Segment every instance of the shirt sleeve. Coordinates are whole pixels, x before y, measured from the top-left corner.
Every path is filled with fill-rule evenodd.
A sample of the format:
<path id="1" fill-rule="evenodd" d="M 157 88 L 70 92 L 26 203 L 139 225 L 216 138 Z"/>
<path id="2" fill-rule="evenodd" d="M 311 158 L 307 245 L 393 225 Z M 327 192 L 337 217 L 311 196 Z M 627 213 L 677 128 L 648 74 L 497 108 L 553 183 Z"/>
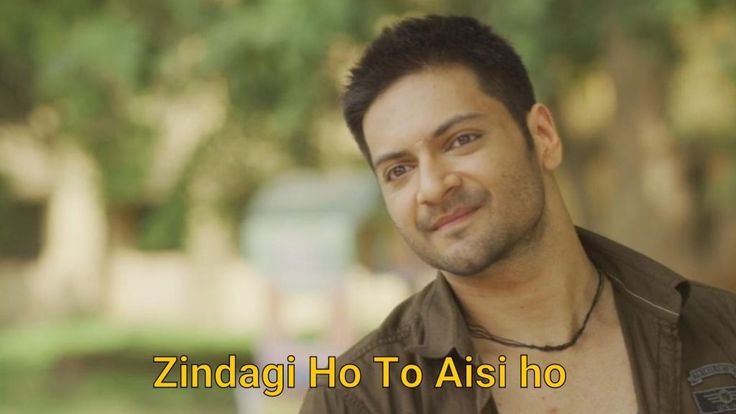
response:
<path id="1" fill-rule="evenodd" d="M 369 413 L 357 400 L 345 394 L 343 390 L 338 388 L 316 387 L 308 390 L 301 407 L 299 414 L 322 414 L 326 413 L 333 414 L 342 414 Z"/>

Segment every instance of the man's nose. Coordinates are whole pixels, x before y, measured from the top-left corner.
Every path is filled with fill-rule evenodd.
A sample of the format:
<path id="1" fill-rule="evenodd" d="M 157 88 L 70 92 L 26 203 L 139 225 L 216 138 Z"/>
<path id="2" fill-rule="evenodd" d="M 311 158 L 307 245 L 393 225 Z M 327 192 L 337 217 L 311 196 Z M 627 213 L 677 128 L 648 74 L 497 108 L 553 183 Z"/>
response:
<path id="1" fill-rule="evenodd" d="M 446 166 L 440 162 L 426 162 L 419 166 L 419 187 L 417 193 L 417 202 L 420 204 L 437 204 L 441 203 L 443 199 L 457 187 L 460 185 L 460 178 L 457 174 L 446 168 Z"/>

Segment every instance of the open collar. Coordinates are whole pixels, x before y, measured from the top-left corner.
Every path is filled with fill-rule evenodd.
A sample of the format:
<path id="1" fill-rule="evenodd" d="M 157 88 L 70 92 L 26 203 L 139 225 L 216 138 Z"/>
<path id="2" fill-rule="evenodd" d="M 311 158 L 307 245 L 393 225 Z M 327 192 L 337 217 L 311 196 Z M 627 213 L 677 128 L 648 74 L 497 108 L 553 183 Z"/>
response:
<path id="1" fill-rule="evenodd" d="M 619 289 L 631 297 L 650 313 L 671 323 L 676 323 L 679 319 L 680 311 L 686 300 L 689 289 L 688 281 L 663 265 L 633 250 L 586 229 L 575 227 L 582 245 L 591 261 L 615 283 Z M 452 288 L 439 270 L 435 280 L 423 296 L 419 311 L 410 327 L 409 346 L 419 355 L 429 358 L 442 358 L 455 352 L 460 356 L 473 354 L 473 347 L 462 310 Z"/>
<path id="2" fill-rule="evenodd" d="M 670 269 L 648 257 L 631 249 L 586 229 L 576 227 L 581 243 L 591 261 L 612 280 L 616 287 L 639 303 L 645 309 L 654 315 L 673 323 L 679 320 L 680 312 L 686 301 L 690 286 L 687 280 Z"/>
<path id="3" fill-rule="evenodd" d="M 418 321 L 410 346 L 420 355 L 429 358 L 442 358 L 453 354 L 453 350 L 457 355 L 470 355 L 473 348 L 462 311 L 453 290 L 442 273 L 438 271 L 436 278 L 421 305 Z"/>

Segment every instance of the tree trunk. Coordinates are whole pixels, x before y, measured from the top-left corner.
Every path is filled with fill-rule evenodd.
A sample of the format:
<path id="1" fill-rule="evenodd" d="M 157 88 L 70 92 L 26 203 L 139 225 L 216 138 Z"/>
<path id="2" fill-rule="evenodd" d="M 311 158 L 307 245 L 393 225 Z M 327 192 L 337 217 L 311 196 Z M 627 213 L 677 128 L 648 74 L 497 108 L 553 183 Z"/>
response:
<path id="1" fill-rule="evenodd" d="M 607 196 L 608 204 L 601 219 L 603 230 L 609 236 L 648 255 L 689 276 L 696 278 L 692 250 L 693 196 L 687 184 L 684 165 L 675 137 L 666 119 L 665 93 L 668 75 L 667 68 L 647 53 L 645 45 L 620 30 L 612 29 L 609 34 L 604 64 L 614 80 L 617 94 L 617 109 L 612 123 L 605 134 L 611 181 Z"/>
<path id="2" fill-rule="evenodd" d="M 55 175 L 47 205 L 43 246 L 37 269 L 30 282 L 31 294 L 31 310 L 35 317 L 59 317 L 75 313 L 92 313 L 99 309 L 102 293 L 103 270 L 106 256 L 107 227 L 104 202 L 100 191 L 98 170 L 92 159 L 79 149 L 70 145 L 64 145 L 54 151 L 53 159 Z"/>

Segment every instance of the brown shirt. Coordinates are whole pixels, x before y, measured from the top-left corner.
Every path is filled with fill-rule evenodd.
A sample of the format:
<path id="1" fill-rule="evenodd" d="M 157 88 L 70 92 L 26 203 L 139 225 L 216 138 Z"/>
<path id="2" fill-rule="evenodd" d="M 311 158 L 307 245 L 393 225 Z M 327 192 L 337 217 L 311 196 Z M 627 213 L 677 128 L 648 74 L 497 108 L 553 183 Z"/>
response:
<path id="1" fill-rule="evenodd" d="M 736 295 L 686 280 L 660 264 L 634 251 L 589 231 L 578 228 L 578 234 L 590 260 L 610 278 L 634 377 L 640 413 L 697 413 L 701 414 L 736 413 Z M 451 287 L 439 273 L 435 281 L 396 307 L 379 328 L 370 334 L 337 359 L 337 368 L 349 363 L 357 366 L 361 373 L 360 384 L 353 388 L 320 386 L 308 391 L 300 413 L 497 413 L 491 388 L 457 386 L 451 381 L 444 382 L 440 388 L 434 387 L 447 356 L 452 358 L 462 385 L 465 385 L 465 357 L 476 355 L 463 317 Z M 424 380 L 415 388 L 404 387 L 401 381 L 401 368 L 407 364 L 415 364 L 421 368 Z M 375 356 L 396 356 L 400 362 L 390 364 L 388 372 L 389 387 L 383 388 L 383 365 L 374 361 Z M 413 371 L 404 378 L 411 383 L 415 380 Z M 601 387 L 612 386 L 601 378 Z"/>

